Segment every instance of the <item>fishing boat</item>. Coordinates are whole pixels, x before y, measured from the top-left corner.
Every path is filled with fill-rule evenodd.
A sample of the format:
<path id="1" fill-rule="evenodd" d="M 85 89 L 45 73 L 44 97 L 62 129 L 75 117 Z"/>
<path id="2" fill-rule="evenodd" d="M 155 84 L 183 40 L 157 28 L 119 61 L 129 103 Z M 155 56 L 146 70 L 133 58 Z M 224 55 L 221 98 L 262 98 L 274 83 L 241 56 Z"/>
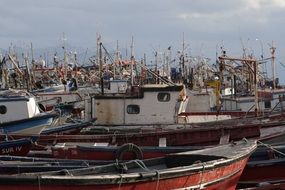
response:
<path id="1" fill-rule="evenodd" d="M 159 146 L 160 142 L 162 142 L 167 146 L 174 146 L 197 145 L 210 145 L 225 144 L 231 141 L 240 140 L 244 138 L 255 138 L 260 137 L 260 123 L 254 124 L 241 125 L 240 124 L 232 126 L 230 125 L 224 125 L 220 126 L 214 125 L 210 125 L 206 127 L 196 126 L 193 125 L 189 127 L 189 126 L 182 124 L 174 126 L 178 128 L 173 129 L 171 125 L 169 130 L 157 130 L 149 131 L 141 133 L 111 134 L 91 135 L 42 135 L 39 137 L 38 144 L 46 146 L 47 145 L 55 145 L 56 143 L 75 142 L 107 143 L 111 145 L 122 145 L 127 143 L 131 143 L 135 144 L 139 146 Z M 12 135 L 15 138 L 23 138 L 23 136 Z M 167 128 L 167 126 L 163 124 L 162 128 Z"/>
<path id="2" fill-rule="evenodd" d="M 1 118 L 0 129 L 2 134 L 10 134 L 8 135 L 18 134 L 30 136 L 31 135 L 38 135 L 46 127 L 51 125 L 54 119 L 58 115 L 55 113 L 41 113 L 39 108 L 34 97 L 25 91 L 5 90 L 0 92 L 0 112 Z"/>
<path id="3" fill-rule="evenodd" d="M 94 123 L 96 119 L 89 121 L 76 120 L 72 120 L 72 122 L 67 122 L 62 125 L 55 126 L 46 128 L 41 132 L 41 135 L 60 134 L 65 135 L 74 135 L 79 134 L 82 129 L 89 126 L 93 125 L 93 121 Z"/>
<path id="4" fill-rule="evenodd" d="M 270 183 L 275 181 L 275 182 L 283 180 L 285 177 L 284 173 L 285 169 L 285 156 L 284 151 L 285 153 L 285 146 L 283 142 L 283 145 L 264 146 L 260 145 L 252 155 L 243 172 L 239 182 L 239 186 L 244 187 L 248 185 L 249 187 L 253 184 L 270 184 Z"/>
<path id="5" fill-rule="evenodd" d="M 228 124 L 230 125 L 234 125 L 245 120 L 254 120 L 261 123 L 284 120 L 285 116 L 282 112 L 267 113 L 259 116 L 249 114 L 248 116 L 244 111 L 240 112 L 236 111 L 226 112 L 186 112 L 187 105 L 193 101 L 186 93 L 186 89 L 184 85 L 171 83 L 172 84 L 151 84 L 140 86 L 134 86 L 127 88 L 126 93 L 100 94 L 92 95 L 87 99 L 85 101 L 85 119 L 97 118 L 94 128 L 114 127 L 119 128 L 131 128 L 162 127 L 162 125 L 175 127 L 181 124 L 185 124 L 190 126 L 194 124 L 202 124 L 199 126 L 207 125 L 207 123 L 216 123 L 220 125 Z M 231 117 L 222 117 L 230 114 Z M 198 117 L 204 118 L 200 120 Z"/>
<path id="6" fill-rule="evenodd" d="M 146 159 L 160 157 L 170 153 L 174 153 L 178 152 L 194 150 L 206 148 L 208 146 L 166 146 L 167 139 L 160 138 L 158 146 L 138 146 L 132 143 L 124 144 L 120 146 L 116 145 L 110 145 L 109 143 L 73 142 L 68 142 L 58 143 L 51 147 L 51 157 L 65 159 L 75 159 L 98 160 L 117 160 Z M 280 157 L 280 154 L 275 153 L 268 148 L 264 147 L 260 146 L 253 154 L 250 159 L 250 166 L 252 161 L 258 161 L 257 163 L 263 161 L 268 162 L 271 154 L 271 159 Z M 281 152 L 285 152 L 285 146 L 279 144 L 283 141 L 278 141 L 279 137 L 284 135 L 278 133 L 273 135 L 268 136 L 261 138 L 259 138 L 259 142 L 267 143 L 271 143 L 272 148 L 276 149 Z M 255 168 L 248 167 L 251 171 L 248 176 L 256 177 L 258 175 L 253 175 L 255 172 Z M 265 172 L 266 176 L 269 172 Z M 243 175 L 248 175 L 245 172 Z M 262 173 L 259 175 L 263 175 Z M 263 164 L 260 165 L 264 166 Z"/>
<path id="7" fill-rule="evenodd" d="M 274 181 L 258 182 L 251 182 L 240 184 L 239 185 L 237 189 L 238 190 L 281 190 L 285 189 L 285 180 L 278 180 Z"/>
<path id="8" fill-rule="evenodd" d="M 241 174 L 251 153 L 256 149 L 256 142 L 244 140 L 234 143 L 201 150 L 170 154 L 164 157 L 142 161 L 138 160 L 134 160 L 123 163 L 117 163 L 101 166 L 90 167 L 81 169 L 65 170 L 49 172 L 43 172 L 27 173 L 12 175 L 0 175 L 0 187 L 9 190 L 18 189 L 20 184 L 23 190 L 27 189 L 31 190 L 36 189 L 97 189 L 174 189 L 182 189 L 180 188 L 196 189 L 201 188 L 209 190 L 219 189 L 234 190 Z"/>
<path id="9" fill-rule="evenodd" d="M 115 130 L 113 134 L 93 135 L 41 135 L 38 143 L 44 145 L 55 145 L 56 143 L 73 142 L 88 142 L 97 143 L 101 142 L 106 143 L 120 145 L 127 143 L 132 143 L 141 146 L 159 146 L 159 141 L 165 140 L 167 146 L 203 145 L 224 144 L 234 140 L 239 140 L 245 137 L 246 138 L 260 137 L 264 128 L 271 128 L 275 126 L 285 125 L 281 118 L 274 120 L 269 117 L 256 117 L 231 119 L 220 121 L 215 121 L 204 123 L 191 123 L 179 122 L 179 114 L 183 113 L 187 104 L 188 99 L 183 85 L 146 85 L 144 86 L 130 89 L 130 93 L 119 93 L 104 95 L 95 95 L 85 100 L 85 112 L 86 120 L 97 118 L 94 128 L 105 128 L 103 127 L 122 129 L 151 129 L 146 132 L 133 132 L 121 134 Z M 285 130 L 284 127 L 277 130 Z"/>
<path id="10" fill-rule="evenodd" d="M 182 84 L 166 85 L 160 84 L 158 85 L 146 85 L 129 87 L 125 93 L 113 93 L 92 95 L 89 100 L 86 100 L 85 107 L 85 115 L 86 119 L 97 118 L 96 126 L 115 126 L 122 125 L 120 126 L 132 125 L 141 126 L 146 125 L 150 126 L 151 125 L 172 124 L 177 123 L 177 114 L 183 112 L 188 101 L 188 99 L 185 93 L 185 88 Z"/>
<path id="11" fill-rule="evenodd" d="M 283 112 L 284 108 L 285 92 L 284 88 L 278 84 L 278 78 L 275 78 L 273 69 L 273 78 L 269 80 L 261 74 L 260 68 L 259 65 L 264 63 L 268 60 L 272 60 L 272 65 L 274 65 L 275 51 L 275 47 L 272 45 L 270 49 L 271 57 L 267 59 L 258 60 L 251 55 L 247 55 L 244 53 L 242 57 L 234 57 L 227 55 L 225 50 L 221 47 L 221 56 L 217 57 L 217 64 L 213 67 L 208 63 L 207 59 L 191 58 L 188 57 L 183 54 L 181 56 L 183 61 L 182 63 L 184 66 L 184 61 L 194 63 L 193 65 L 189 64 L 185 64 L 185 68 L 179 69 L 179 74 L 184 75 L 185 83 L 189 88 L 187 90 L 187 94 L 189 97 L 189 102 L 186 109 L 186 112 L 180 114 L 180 118 L 184 119 L 186 123 L 206 122 L 230 119 L 239 117 L 258 116 L 263 116 L 273 112 Z M 284 113 L 282 116 L 284 120 Z"/>
<path id="12" fill-rule="evenodd" d="M 33 142 L 35 142 L 37 139 L 37 137 L 30 137 L 32 138 L 27 138 L 12 140 L 7 140 L 0 142 L 0 155 L 5 155 L 22 156 L 26 156 L 30 150 L 32 146 Z"/>
<path id="13" fill-rule="evenodd" d="M 63 90 L 64 91 L 48 92 L 33 92 L 33 93 L 36 97 L 39 104 L 44 111 L 50 111 L 55 109 L 58 104 L 67 104 L 71 105 L 76 108 L 77 107 L 83 107 L 84 103 L 84 97 L 82 97 L 82 95 L 77 92 L 67 92 Z"/>
<path id="14" fill-rule="evenodd" d="M 140 147 L 134 144 L 130 143 L 125 144 L 121 146 L 109 146 L 105 143 L 59 143 L 56 145 L 51 147 L 52 158 L 67 159 L 74 159 L 97 160 L 124 160 L 143 159 L 147 159 L 161 157 L 165 156 L 167 154 L 195 150 L 206 148 L 206 146 L 172 146 L 168 147 L 164 146 L 165 147 L 157 146 L 142 146 Z"/>
<path id="15" fill-rule="evenodd" d="M 9 174 L 9 175 L 23 173 L 43 172 L 50 171 L 57 171 L 65 169 L 68 169 L 86 168 L 93 166 L 104 165 L 109 164 L 114 162 L 112 161 L 103 161 L 81 160 L 76 160 L 62 159 L 48 158 L 28 157 L 24 156 L 4 155 L 0 155 L 0 160 L 2 164 L 0 166 L 0 174 L 6 175 Z"/>
<path id="16" fill-rule="evenodd" d="M 259 190 L 284 189 L 285 185 L 284 180 L 284 175 L 285 167 L 284 169 L 285 161 L 285 156 L 284 133 L 276 133 L 275 135 L 269 136 L 258 141 L 259 146 L 251 156 L 242 174 L 238 184 L 237 189 Z"/>

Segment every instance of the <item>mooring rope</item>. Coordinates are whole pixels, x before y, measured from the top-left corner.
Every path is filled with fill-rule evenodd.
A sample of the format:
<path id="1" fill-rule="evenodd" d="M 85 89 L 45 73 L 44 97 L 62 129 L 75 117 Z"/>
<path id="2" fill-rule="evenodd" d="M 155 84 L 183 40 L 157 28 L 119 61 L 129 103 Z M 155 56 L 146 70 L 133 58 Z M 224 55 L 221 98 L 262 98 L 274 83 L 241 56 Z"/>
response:
<path id="1" fill-rule="evenodd" d="M 68 169 L 63 169 L 62 171 L 66 174 L 70 176 L 74 176 L 73 175 Z"/>
<path id="2" fill-rule="evenodd" d="M 157 177 L 156 190 L 160 189 L 159 188 L 159 186 L 160 174 L 158 170 L 155 171 L 157 175 Z"/>
<path id="3" fill-rule="evenodd" d="M 258 141 L 256 142 L 276 152 L 284 156 L 285 156 L 285 153 L 282 152 L 276 149 L 270 145 L 268 144 L 266 144 L 260 141 Z"/>
<path id="4" fill-rule="evenodd" d="M 21 166 L 17 165 L 17 171 L 19 175 L 20 173 L 20 167 Z"/>
<path id="5" fill-rule="evenodd" d="M 148 169 L 146 165 L 140 160 L 133 160 L 133 162 L 134 162 L 142 169 L 146 171 L 150 171 L 150 169 Z"/>
<path id="6" fill-rule="evenodd" d="M 119 173 L 120 179 L 118 190 L 120 190 L 122 182 L 123 182 L 123 176 L 120 174 Z"/>
<path id="7" fill-rule="evenodd" d="M 38 182 L 38 184 L 39 190 L 41 190 L 41 184 L 40 180 L 41 176 L 37 176 Z"/>
<path id="8" fill-rule="evenodd" d="M 128 150 L 131 151 L 133 150 L 133 145 L 134 144 L 130 143 L 128 145 Z"/>
<path id="9" fill-rule="evenodd" d="M 84 167 L 84 165 L 89 167 L 90 165 L 90 163 L 86 161 L 82 161 L 84 162 L 80 165 L 83 165 Z"/>
<path id="10" fill-rule="evenodd" d="M 202 165 L 202 171 L 200 177 L 199 189 L 203 188 L 202 187 L 203 179 L 203 175 L 205 170 L 205 166 L 203 162 L 200 161 L 200 162 Z"/>

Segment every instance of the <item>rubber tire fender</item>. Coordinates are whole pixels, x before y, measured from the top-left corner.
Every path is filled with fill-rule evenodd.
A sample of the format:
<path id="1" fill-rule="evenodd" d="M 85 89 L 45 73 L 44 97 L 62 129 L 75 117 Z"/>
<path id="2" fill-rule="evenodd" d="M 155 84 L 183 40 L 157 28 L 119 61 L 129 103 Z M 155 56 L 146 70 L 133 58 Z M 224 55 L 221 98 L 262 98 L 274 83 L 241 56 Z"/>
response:
<path id="1" fill-rule="evenodd" d="M 118 160 L 122 160 L 125 153 L 130 152 L 134 153 L 136 158 L 137 159 L 142 160 L 143 158 L 143 153 L 141 149 L 136 145 L 132 143 L 126 143 L 128 144 L 123 144 L 116 152 L 115 158 Z"/>

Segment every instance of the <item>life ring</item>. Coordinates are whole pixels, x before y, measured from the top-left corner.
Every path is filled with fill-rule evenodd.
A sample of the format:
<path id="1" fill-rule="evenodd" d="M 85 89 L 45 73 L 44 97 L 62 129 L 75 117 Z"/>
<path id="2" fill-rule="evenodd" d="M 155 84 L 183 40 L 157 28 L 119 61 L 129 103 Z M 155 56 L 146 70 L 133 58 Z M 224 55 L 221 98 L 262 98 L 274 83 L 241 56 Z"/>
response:
<path id="1" fill-rule="evenodd" d="M 124 156 L 125 153 L 130 152 L 134 153 L 135 157 L 135 159 L 137 159 L 142 160 L 143 158 L 143 153 L 141 149 L 136 145 L 131 143 L 128 143 L 123 145 L 116 151 L 116 155 L 115 156 L 117 160 L 122 160 Z"/>

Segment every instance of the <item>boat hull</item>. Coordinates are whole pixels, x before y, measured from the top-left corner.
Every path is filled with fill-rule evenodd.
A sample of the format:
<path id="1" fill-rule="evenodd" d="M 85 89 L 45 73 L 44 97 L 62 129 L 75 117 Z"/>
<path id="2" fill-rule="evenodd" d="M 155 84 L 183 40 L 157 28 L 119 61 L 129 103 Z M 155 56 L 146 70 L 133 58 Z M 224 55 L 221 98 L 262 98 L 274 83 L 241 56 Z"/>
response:
<path id="1" fill-rule="evenodd" d="M 283 180 L 280 180 L 276 181 L 267 181 L 261 182 L 255 181 L 247 183 L 241 184 L 238 185 L 237 190 L 284 190 L 285 188 L 285 181 Z"/>
<path id="2" fill-rule="evenodd" d="M 207 148 L 201 150 L 189 151 L 179 153 L 169 154 L 163 157 L 145 160 L 133 160 L 126 162 L 117 162 L 101 166 L 97 166 L 79 169 L 71 169 L 59 170 L 48 172 L 19 173 L 14 175 L 0 175 L 0 188 L 11 190 L 18 189 L 20 185 L 22 190 L 32 190 L 36 189 L 47 190 L 55 190 L 70 189 L 74 190 L 85 189 L 97 189 L 110 190 L 114 189 L 133 190 L 147 190 L 194 189 L 201 189 L 212 190 L 216 189 L 230 190 L 234 190 L 241 174 L 251 154 L 257 146 L 256 141 L 250 141 L 244 140 L 238 142 Z"/>
<path id="3" fill-rule="evenodd" d="M 128 144 L 121 146 L 111 146 L 107 147 L 99 146 L 98 147 L 94 146 L 84 146 L 80 145 L 74 146 L 55 146 L 51 147 L 52 153 L 53 158 L 69 159 L 73 159 L 96 160 L 113 160 L 117 159 L 122 160 L 126 160 L 141 159 L 137 157 L 139 156 L 143 159 L 147 159 L 161 157 L 165 156 L 167 154 L 187 151 L 201 149 L 206 147 L 202 146 L 186 146 L 164 147 L 137 147 L 140 151 L 136 150 L 136 149 L 131 147 L 136 146 L 132 144 L 129 147 Z M 118 153 L 121 152 L 121 154 Z M 136 155 L 141 154 L 142 155 Z"/>
<path id="4" fill-rule="evenodd" d="M 0 124 L 0 128 L 3 134 L 16 135 L 21 135 L 25 136 L 36 135 L 40 134 L 43 129 L 48 126 L 52 124 L 53 121 L 56 114 L 42 114 L 44 115 L 36 116 L 31 118 L 4 123 Z"/>
<path id="5" fill-rule="evenodd" d="M 285 160 L 284 158 L 280 159 L 277 158 L 277 159 L 260 162 L 260 164 L 252 165 L 254 164 L 249 164 L 245 169 L 240 180 L 241 182 L 244 181 L 260 181 L 258 182 L 269 181 L 280 180 L 285 179 Z"/>
<path id="6" fill-rule="evenodd" d="M 79 134 L 82 129 L 91 125 L 92 125 L 92 122 L 78 122 L 74 123 L 68 123 L 64 125 L 58 126 L 57 127 L 45 128 L 41 133 L 41 135 L 60 134 L 67 135 L 72 135 Z"/>
<path id="7" fill-rule="evenodd" d="M 254 182 L 259 183 L 269 181 L 276 181 L 285 179 L 285 159 L 283 154 L 281 153 L 285 151 L 285 146 L 283 141 L 283 144 L 280 144 L 275 146 L 273 145 L 269 147 L 259 146 L 256 150 L 251 156 L 249 161 L 243 172 L 241 177 L 240 180 L 241 183 Z"/>
<path id="8" fill-rule="evenodd" d="M 214 145 L 219 144 L 221 140 L 224 136 L 228 136 L 228 141 L 232 141 L 239 140 L 245 138 L 251 138 L 260 136 L 260 125 L 250 125 L 248 126 L 231 126 L 209 127 L 195 127 L 184 129 L 171 130 L 165 131 L 160 131 L 143 133 L 123 134 L 101 135 L 41 135 L 38 143 L 42 145 L 53 145 L 57 143 L 72 142 L 102 142 L 112 144 L 122 145 L 127 143 L 131 143 L 135 144 L 139 146 L 158 146 L 161 139 L 165 139 L 167 146 L 173 146 L 196 145 Z"/>
<path id="9" fill-rule="evenodd" d="M 0 143 L 0 155 L 6 155 L 19 156 L 23 156 L 27 155 L 30 150 L 32 146 L 32 140 L 30 139 L 19 139 L 17 140 L 12 140 L 4 141 Z"/>
<path id="10" fill-rule="evenodd" d="M 96 189 L 105 190 L 115 190 L 119 189 L 124 190 L 146 190 L 144 189 L 153 190 L 182 189 L 197 189 L 202 188 L 206 190 L 216 190 L 220 189 L 227 190 L 235 190 L 238 180 L 246 163 L 248 158 L 243 158 L 237 162 L 233 162 L 228 165 L 210 170 L 205 170 L 202 175 L 200 172 L 191 175 L 179 176 L 173 178 L 142 181 L 137 183 L 115 184 L 110 185 L 104 184 L 92 184 L 92 179 L 86 177 L 86 179 L 70 178 L 70 180 L 64 181 L 60 180 L 56 180 L 56 176 L 52 179 L 41 179 L 41 181 L 33 181 L 36 184 L 30 185 L 28 180 L 26 181 L 20 179 L 17 181 L 13 180 L 10 185 L 9 176 L 3 177 L 2 175 L 0 178 L 0 187 L 7 190 L 18 190 L 20 185 L 22 190 L 38 190 L 39 188 L 42 190 L 61 190 L 65 189 L 72 190 L 92 190 Z"/>

